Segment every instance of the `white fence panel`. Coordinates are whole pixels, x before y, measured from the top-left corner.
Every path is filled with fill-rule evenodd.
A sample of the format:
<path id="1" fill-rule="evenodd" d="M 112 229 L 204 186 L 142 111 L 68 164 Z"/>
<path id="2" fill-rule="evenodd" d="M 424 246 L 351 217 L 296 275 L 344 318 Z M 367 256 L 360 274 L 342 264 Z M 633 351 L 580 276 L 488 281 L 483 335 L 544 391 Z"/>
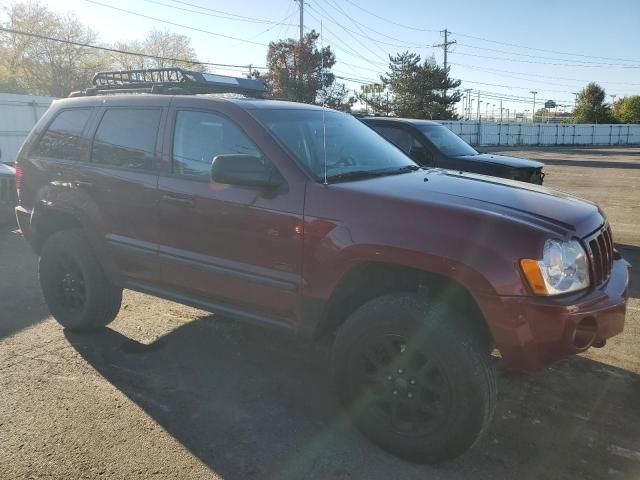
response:
<path id="1" fill-rule="evenodd" d="M 640 125 L 605 125 L 583 124 L 505 123 L 469 121 L 442 121 L 441 123 L 459 136 L 468 143 L 473 145 L 494 146 L 527 146 L 576 145 L 640 145 Z"/>
<path id="2" fill-rule="evenodd" d="M 10 94 L 0 93 L 0 146 L 3 161 L 14 161 L 18 151 L 31 129 L 39 119 L 46 111 L 53 100 L 52 97 Z"/>

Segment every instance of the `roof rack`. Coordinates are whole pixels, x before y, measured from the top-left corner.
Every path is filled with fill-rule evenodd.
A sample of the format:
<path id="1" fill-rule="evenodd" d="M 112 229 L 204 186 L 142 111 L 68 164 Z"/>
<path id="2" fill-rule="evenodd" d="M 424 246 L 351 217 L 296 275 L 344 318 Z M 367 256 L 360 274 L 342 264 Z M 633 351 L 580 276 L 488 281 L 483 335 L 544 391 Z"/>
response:
<path id="1" fill-rule="evenodd" d="M 69 97 L 91 96 L 108 94 L 129 93 L 186 94 L 235 93 L 256 97 L 264 95 L 267 91 L 266 85 L 260 80 L 241 78 L 186 70 L 177 67 L 165 68 L 98 72 L 93 77 L 92 82 L 93 86 L 81 91 L 72 92 Z"/>

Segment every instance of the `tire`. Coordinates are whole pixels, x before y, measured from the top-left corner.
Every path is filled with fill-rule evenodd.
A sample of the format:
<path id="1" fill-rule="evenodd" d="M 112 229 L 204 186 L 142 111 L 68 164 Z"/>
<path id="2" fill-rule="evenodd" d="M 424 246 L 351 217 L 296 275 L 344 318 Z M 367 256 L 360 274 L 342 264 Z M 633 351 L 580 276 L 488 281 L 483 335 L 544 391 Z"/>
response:
<path id="1" fill-rule="evenodd" d="M 415 294 L 391 294 L 371 300 L 355 311 L 339 329 L 333 349 L 333 376 L 338 395 L 357 427 L 375 443 L 384 449 L 399 456 L 419 463 L 436 463 L 456 457 L 474 445 L 484 432 L 492 419 L 496 402 L 496 375 L 481 339 L 475 337 L 445 304 L 429 301 Z"/>
<path id="2" fill-rule="evenodd" d="M 84 332 L 100 329 L 114 320 L 120 309 L 122 298 L 122 289 L 112 284 L 105 275 L 81 229 L 70 229 L 57 232 L 49 237 L 42 248 L 39 264 L 39 275 L 42 292 L 52 315 L 63 327 L 72 331 Z"/>

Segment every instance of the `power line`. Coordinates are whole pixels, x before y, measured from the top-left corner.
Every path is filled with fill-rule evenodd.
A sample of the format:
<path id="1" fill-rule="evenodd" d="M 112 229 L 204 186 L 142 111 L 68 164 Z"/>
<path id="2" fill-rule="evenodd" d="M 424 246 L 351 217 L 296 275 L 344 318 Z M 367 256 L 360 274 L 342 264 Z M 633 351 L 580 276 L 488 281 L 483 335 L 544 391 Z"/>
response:
<path id="1" fill-rule="evenodd" d="M 429 48 L 429 46 L 425 44 L 417 43 L 398 39 L 384 34 L 375 30 L 368 26 L 363 24 L 352 17 L 335 1 L 331 0 L 331 5 L 329 4 L 329 0 L 327 0 L 327 4 L 343 15 L 352 22 L 361 33 L 352 30 L 348 30 L 353 34 L 361 36 L 373 42 L 377 45 L 383 45 L 401 48 Z M 394 43 L 388 42 L 373 38 L 366 33 L 362 27 L 376 34 L 395 41 Z M 386 56 L 387 52 L 383 49 L 382 49 Z M 401 41 L 404 43 L 397 43 L 397 41 Z M 344 30 L 348 28 L 343 26 Z"/>
<path id="2" fill-rule="evenodd" d="M 182 0 L 169 0 L 175 3 L 185 5 L 193 7 L 210 12 L 212 12 L 228 16 L 236 17 L 242 19 L 251 20 L 257 23 L 275 23 L 274 21 L 267 19 L 263 19 L 259 18 L 235 14 L 203 6 Z"/>
<path id="3" fill-rule="evenodd" d="M 150 16 L 144 14 L 102 3 L 95 0 L 83 0 L 86 2 L 132 15 L 167 24 L 183 28 L 202 33 L 205 33 L 214 36 L 247 43 L 263 46 L 267 46 L 267 44 L 231 36 L 189 26 Z"/>
<path id="4" fill-rule="evenodd" d="M 587 67 L 596 66 L 610 66 L 626 68 L 640 68 L 640 65 L 629 65 L 610 63 L 595 62 L 584 60 L 575 60 L 558 58 L 548 57 L 510 52 L 504 50 L 479 47 L 463 43 L 459 43 L 459 45 L 464 47 L 486 51 L 515 55 L 546 60 L 558 61 L 559 62 L 576 61 L 580 63 L 568 65 L 569 66 L 583 66 Z M 508 58 L 504 58 L 505 61 L 513 61 Z M 550 64 L 554 66 L 559 64 Z M 532 64 L 536 62 L 528 62 Z M 491 58 L 490 56 L 485 58 Z"/>
<path id="5" fill-rule="evenodd" d="M 452 32 L 459 36 L 507 46 L 545 52 L 571 56 L 577 56 L 587 58 L 593 58 L 609 60 L 613 60 L 633 62 L 638 62 L 638 59 L 631 59 L 615 57 L 606 57 L 582 54 L 553 50 L 545 49 L 519 44 L 499 41 L 457 32 Z"/>
<path id="6" fill-rule="evenodd" d="M 577 64 L 559 63 L 541 62 L 524 60 L 509 58 L 488 56 L 466 53 L 456 51 L 457 55 L 469 56 L 488 59 L 498 60 L 508 62 L 513 62 L 543 65 L 550 65 L 568 67 L 602 68 L 604 66 L 623 68 L 627 69 L 636 68 L 640 68 L 640 65 L 636 65 L 602 64 Z"/>
<path id="7" fill-rule="evenodd" d="M 352 5 L 362 11 L 372 16 L 391 24 L 412 30 L 426 32 L 432 32 L 436 33 L 440 30 L 431 29 L 427 29 L 410 26 L 399 23 L 388 19 L 374 13 L 358 5 L 351 0 L 344 0 Z"/>
<path id="8" fill-rule="evenodd" d="M 241 16 L 220 11 L 197 6 L 196 8 L 203 9 L 207 11 L 200 11 L 168 4 L 157 0 L 144 0 L 144 1 L 180 11 L 193 13 L 206 16 L 234 21 L 254 23 L 265 24 L 279 25 L 281 22 Z M 207 13 L 210 10 L 219 13 Z M 187 3 L 185 2 L 177 2 L 180 3 Z"/>
<path id="9" fill-rule="evenodd" d="M 338 22 L 323 8 L 319 7 L 323 9 L 324 15 L 329 17 L 330 21 L 349 34 L 358 44 L 364 48 L 375 57 L 379 60 L 386 61 L 386 60 L 373 51 L 352 34 L 350 30 L 346 28 Z M 310 5 L 307 6 L 319 15 L 323 17 L 323 13 L 317 10 Z"/>
<path id="10" fill-rule="evenodd" d="M 240 68 L 247 69 L 249 65 L 222 64 L 220 63 L 206 62 L 153 55 L 137 52 L 95 45 L 52 37 L 39 34 L 1 27 L 0 31 L 36 38 L 44 40 L 67 44 L 76 46 L 104 51 L 141 57 L 180 63 L 185 63 L 193 65 L 213 66 L 217 67 Z M 266 69 L 266 67 L 252 67 L 255 69 Z"/>

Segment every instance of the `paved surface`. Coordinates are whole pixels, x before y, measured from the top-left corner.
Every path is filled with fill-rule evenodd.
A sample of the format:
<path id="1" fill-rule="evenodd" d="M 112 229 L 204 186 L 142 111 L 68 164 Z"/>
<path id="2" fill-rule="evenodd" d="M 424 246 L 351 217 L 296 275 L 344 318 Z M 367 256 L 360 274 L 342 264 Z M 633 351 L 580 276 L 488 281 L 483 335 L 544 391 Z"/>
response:
<path id="1" fill-rule="evenodd" d="M 634 479 L 640 476 L 640 276 L 636 273 L 626 331 L 603 349 L 559 362 L 538 377 L 525 378 L 499 374 L 500 398 L 495 420 L 484 439 L 462 458 L 438 467 L 411 464 L 390 456 L 370 444 L 342 418 L 330 392 L 325 351 L 311 349 L 284 334 L 216 319 L 204 312 L 127 291 L 119 319 L 101 333 L 80 336 L 65 332 L 49 317 L 37 286 L 37 262 L 17 233 L 0 233 L 0 479 L 42 478 L 189 478 L 262 479 L 266 478 L 459 479 Z M 634 264 L 640 265 L 640 149 L 562 150 L 512 152 L 548 162 L 547 184 L 599 202 L 612 220 L 616 240 Z"/>

